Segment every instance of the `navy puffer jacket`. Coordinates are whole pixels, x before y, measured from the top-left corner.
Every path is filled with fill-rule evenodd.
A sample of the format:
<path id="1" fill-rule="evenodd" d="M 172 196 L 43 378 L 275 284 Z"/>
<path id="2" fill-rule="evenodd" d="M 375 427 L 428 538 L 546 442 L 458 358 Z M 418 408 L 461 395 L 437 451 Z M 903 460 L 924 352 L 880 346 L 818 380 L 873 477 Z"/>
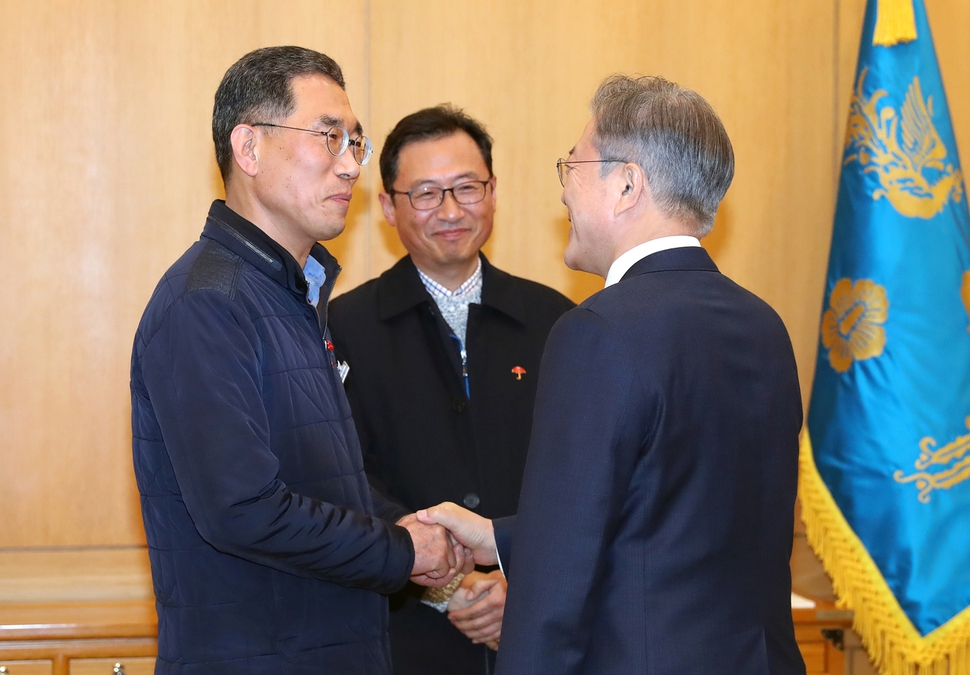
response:
<path id="1" fill-rule="evenodd" d="M 386 600 L 381 594 L 399 590 L 407 580 L 415 556 L 408 532 L 376 517 L 351 414 L 326 336 L 326 304 L 339 268 L 321 245 L 311 252 L 328 273 L 317 311 L 306 302 L 306 282 L 296 260 L 264 233 L 218 201 L 213 204 L 202 237 L 165 273 L 148 305 L 135 337 L 131 376 L 134 467 L 141 497 L 159 618 L 159 654 L 155 673 L 204 674 L 390 674 Z"/>

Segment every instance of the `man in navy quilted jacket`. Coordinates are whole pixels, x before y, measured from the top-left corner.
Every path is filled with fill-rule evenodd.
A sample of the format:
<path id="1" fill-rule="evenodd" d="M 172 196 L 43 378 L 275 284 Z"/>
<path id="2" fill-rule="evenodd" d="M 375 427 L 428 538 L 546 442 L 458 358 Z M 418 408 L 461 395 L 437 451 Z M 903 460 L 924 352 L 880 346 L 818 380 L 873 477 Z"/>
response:
<path id="1" fill-rule="evenodd" d="M 370 491 L 363 469 L 359 443 L 327 330 L 327 302 L 340 266 L 318 241 L 332 239 L 344 229 L 352 188 L 372 151 L 347 98 L 339 65 L 323 54 L 296 47 L 274 47 L 250 52 L 228 70 L 215 96 L 213 136 L 227 199 L 212 204 L 200 239 L 164 275 L 147 306 L 134 341 L 131 370 L 133 454 L 151 562 L 159 622 L 157 674 L 345 675 L 390 673 L 386 594 L 401 588 L 410 579 L 441 587 L 464 565 L 460 547 L 452 548 L 445 530 L 419 524 L 411 514 L 395 524 L 379 519 L 385 503 Z"/>

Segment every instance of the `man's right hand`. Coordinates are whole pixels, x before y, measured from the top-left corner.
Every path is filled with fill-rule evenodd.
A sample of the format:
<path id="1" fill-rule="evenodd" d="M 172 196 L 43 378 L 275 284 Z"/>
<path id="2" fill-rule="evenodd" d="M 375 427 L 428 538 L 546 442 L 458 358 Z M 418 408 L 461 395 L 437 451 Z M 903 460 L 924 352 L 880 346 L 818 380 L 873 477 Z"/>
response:
<path id="1" fill-rule="evenodd" d="M 484 565 L 497 565 L 498 561 L 492 521 L 450 502 L 444 502 L 436 506 L 418 511 L 416 515 L 419 521 L 428 525 L 438 524 L 445 527 L 458 542 L 471 551 L 475 564 Z"/>
<path id="2" fill-rule="evenodd" d="M 470 556 L 466 556 L 465 548 L 454 540 L 441 525 L 421 523 L 414 514 L 410 514 L 397 521 L 397 525 L 407 529 L 411 537 L 415 553 L 415 560 L 410 579 L 416 583 L 426 586 L 439 587 L 446 586 L 459 571 L 467 572 L 473 570 L 474 564 Z"/>

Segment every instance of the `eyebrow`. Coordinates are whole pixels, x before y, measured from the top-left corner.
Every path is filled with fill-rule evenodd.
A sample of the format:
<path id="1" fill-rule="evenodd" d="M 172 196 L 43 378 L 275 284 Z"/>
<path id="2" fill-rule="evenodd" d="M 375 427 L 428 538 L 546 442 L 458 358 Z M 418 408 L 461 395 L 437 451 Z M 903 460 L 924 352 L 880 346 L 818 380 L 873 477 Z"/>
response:
<path id="1" fill-rule="evenodd" d="M 463 181 L 474 180 L 476 181 L 480 180 L 474 170 L 470 170 L 451 177 L 454 186 Z M 434 184 L 440 181 L 429 178 L 417 181 L 414 185 L 415 188 Z"/>
<path id="2" fill-rule="evenodd" d="M 344 126 L 344 119 L 325 114 L 318 117 L 318 122 L 323 126 L 327 126 L 331 127 L 338 126 Z M 352 131 L 358 136 L 363 136 L 363 131 L 361 123 L 358 121 L 356 125 Z"/>
<path id="3" fill-rule="evenodd" d="M 575 146 L 573 146 L 569 151 L 567 155 L 567 158 L 573 154 L 574 154 L 575 150 Z"/>
<path id="4" fill-rule="evenodd" d="M 342 118 L 336 117 L 330 115 L 324 114 L 319 117 L 317 121 L 322 126 L 342 126 L 343 122 Z"/>

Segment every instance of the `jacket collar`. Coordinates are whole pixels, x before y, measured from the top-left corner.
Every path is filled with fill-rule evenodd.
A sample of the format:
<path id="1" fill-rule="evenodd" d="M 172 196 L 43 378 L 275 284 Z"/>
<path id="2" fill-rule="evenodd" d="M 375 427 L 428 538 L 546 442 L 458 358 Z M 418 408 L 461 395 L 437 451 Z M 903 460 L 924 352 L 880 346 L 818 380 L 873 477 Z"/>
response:
<path id="1" fill-rule="evenodd" d="M 306 300 L 307 284 L 301 267 L 289 252 L 258 227 L 229 208 L 223 200 L 215 200 L 211 205 L 202 236 L 215 240 L 288 289 L 302 300 Z M 321 304 L 326 302 L 340 269 L 336 259 L 318 242 L 309 253 L 323 266 L 326 273 L 326 282 L 321 291 Z"/>
<path id="2" fill-rule="evenodd" d="M 635 276 L 660 271 L 701 271 L 720 272 L 706 250 L 700 247 L 681 247 L 660 251 L 646 256 L 632 266 L 623 276 L 620 283 Z"/>
<path id="3" fill-rule="evenodd" d="M 420 304 L 434 302 L 421 281 L 417 270 L 409 256 L 405 256 L 391 268 L 381 275 L 378 281 L 378 304 L 380 320 L 386 321 Z M 482 262 L 482 289 L 481 304 L 504 314 L 521 324 L 525 324 L 528 318 L 528 312 L 514 286 L 514 277 L 492 266 L 483 254 L 479 252 Z"/>

